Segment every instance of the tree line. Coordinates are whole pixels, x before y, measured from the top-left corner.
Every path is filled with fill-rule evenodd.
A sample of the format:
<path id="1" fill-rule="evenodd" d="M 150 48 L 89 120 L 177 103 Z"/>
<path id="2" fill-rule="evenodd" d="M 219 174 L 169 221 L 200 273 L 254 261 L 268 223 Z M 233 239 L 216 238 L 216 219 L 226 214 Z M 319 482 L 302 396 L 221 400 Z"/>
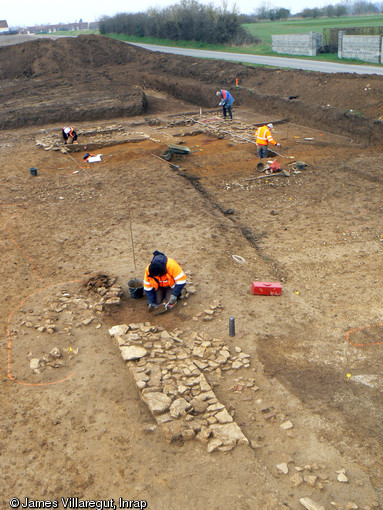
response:
<path id="1" fill-rule="evenodd" d="M 229 12 L 224 4 L 219 9 L 212 4 L 202 5 L 195 0 L 181 0 L 181 2 L 163 9 L 150 9 L 145 12 L 137 13 L 120 13 L 111 17 L 104 16 L 100 20 L 100 33 L 105 34 L 109 33 L 122 34 L 130 36 L 162 38 L 174 40 L 184 40 L 201 41 L 211 44 L 251 44 L 258 41 L 241 26 L 239 15 L 235 8 Z"/>
<path id="2" fill-rule="evenodd" d="M 286 19 L 291 17 L 300 18 L 338 17 L 343 16 L 355 16 L 371 14 L 378 14 L 383 12 L 383 6 L 382 2 L 378 3 L 373 3 L 366 0 L 360 0 L 355 2 L 351 2 L 348 0 L 344 0 L 346 1 L 335 4 L 329 4 L 320 8 L 319 7 L 311 8 L 305 8 L 300 12 L 292 16 L 289 9 L 278 7 L 275 8 L 261 7 L 256 10 L 254 14 L 246 15 L 241 15 L 240 19 L 242 23 L 254 23 L 260 21 L 272 21 Z"/>

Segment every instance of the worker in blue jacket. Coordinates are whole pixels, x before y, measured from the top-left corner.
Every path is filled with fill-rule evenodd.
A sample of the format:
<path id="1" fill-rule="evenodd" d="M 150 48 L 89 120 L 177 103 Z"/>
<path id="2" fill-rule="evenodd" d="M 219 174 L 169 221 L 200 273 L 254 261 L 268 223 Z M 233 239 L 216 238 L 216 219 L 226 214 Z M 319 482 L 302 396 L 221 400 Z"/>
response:
<path id="1" fill-rule="evenodd" d="M 217 97 L 220 97 L 221 101 L 220 100 L 219 106 L 223 106 L 223 116 L 226 120 L 227 113 L 228 113 L 231 120 L 233 119 L 231 107 L 234 101 L 234 100 L 233 96 L 226 90 L 222 89 L 216 93 Z"/>

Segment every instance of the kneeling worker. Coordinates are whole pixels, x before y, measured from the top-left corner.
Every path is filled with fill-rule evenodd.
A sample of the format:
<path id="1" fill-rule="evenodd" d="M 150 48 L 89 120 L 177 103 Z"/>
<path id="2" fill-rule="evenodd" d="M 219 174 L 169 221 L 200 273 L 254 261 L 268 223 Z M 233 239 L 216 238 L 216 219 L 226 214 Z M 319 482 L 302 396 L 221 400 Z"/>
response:
<path id="1" fill-rule="evenodd" d="M 73 128 L 74 127 L 68 126 L 62 128 L 62 135 L 64 140 L 64 144 L 66 144 L 68 143 L 68 139 L 70 138 L 72 139 L 72 143 L 77 143 L 77 134 Z"/>
<path id="2" fill-rule="evenodd" d="M 269 123 L 269 124 L 262 126 L 257 129 L 255 133 L 257 148 L 257 153 L 259 158 L 268 158 L 268 144 L 270 143 L 275 146 L 280 147 L 280 145 L 273 138 L 271 134 L 271 130 L 273 129 L 273 124 Z"/>
<path id="3" fill-rule="evenodd" d="M 174 260 L 168 257 L 162 253 L 156 250 L 153 254 L 153 258 L 151 262 L 146 268 L 144 280 L 144 288 L 147 298 L 149 311 L 153 311 L 165 298 L 165 306 L 168 310 L 174 307 L 180 294 L 186 283 L 186 276 L 178 263 Z"/>

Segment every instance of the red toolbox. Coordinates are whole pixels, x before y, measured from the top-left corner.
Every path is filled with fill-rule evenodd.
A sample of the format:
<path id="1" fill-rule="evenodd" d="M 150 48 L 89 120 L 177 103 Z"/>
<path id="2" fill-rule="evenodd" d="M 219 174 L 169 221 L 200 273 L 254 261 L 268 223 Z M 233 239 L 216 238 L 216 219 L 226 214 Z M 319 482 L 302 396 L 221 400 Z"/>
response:
<path id="1" fill-rule="evenodd" d="M 252 287 L 251 285 L 252 292 L 253 294 L 260 295 L 281 295 L 282 287 L 280 283 L 274 282 L 252 282 Z"/>

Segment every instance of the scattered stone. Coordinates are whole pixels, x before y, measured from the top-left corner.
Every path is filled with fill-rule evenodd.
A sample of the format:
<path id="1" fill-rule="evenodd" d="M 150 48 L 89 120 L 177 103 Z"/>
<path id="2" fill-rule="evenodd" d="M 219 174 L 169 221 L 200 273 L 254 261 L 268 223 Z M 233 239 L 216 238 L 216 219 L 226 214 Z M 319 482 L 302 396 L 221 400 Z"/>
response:
<path id="1" fill-rule="evenodd" d="M 193 362 L 201 371 L 209 366 L 209 363 L 204 361 L 197 360 L 193 360 Z"/>
<path id="2" fill-rule="evenodd" d="M 306 510 L 325 510 L 325 507 L 322 505 L 314 501 L 310 498 L 302 498 L 298 501 L 300 501 L 301 505 L 305 507 Z"/>
<path id="3" fill-rule="evenodd" d="M 182 413 L 188 411 L 192 407 L 190 403 L 188 402 L 183 398 L 179 398 L 174 401 L 173 402 L 170 407 L 170 415 L 175 419 L 179 418 Z"/>
<path id="4" fill-rule="evenodd" d="M 146 393 L 143 395 L 143 399 L 147 404 L 150 410 L 154 415 L 161 414 L 168 410 L 169 410 L 172 400 L 166 395 L 162 393 L 158 392 L 154 392 L 150 393 Z"/>
<path id="5" fill-rule="evenodd" d="M 338 475 L 337 480 L 340 482 L 346 483 L 348 482 L 348 478 L 345 473 L 345 470 L 341 470 Z"/>
<path id="6" fill-rule="evenodd" d="M 195 346 L 192 352 L 193 356 L 197 356 L 198 357 L 203 358 L 205 353 L 206 348 L 203 346 Z"/>
<path id="7" fill-rule="evenodd" d="M 134 360 L 139 359 L 145 356 L 148 352 L 145 348 L 138 346 L 124 346 L 119 350 L 121 350 L 121 354 L 123 359 L 126 361 Z"/>
<path id="8" fill-rule="evenodd" d="M 288 472 L 289 472 L 287 463 L 281 463 L 276 466 L 278 470 L 284 474 L 288 474 Z"/>
<path id="9" fill-rule="evenodd" d="M 248 444 L 248 440 L 244 435 L 238 425 L 234 422 L 230 423 L 224 424 L 213 424 L 211 427 L 213 437 L 217 437 L 221 439 L 226 443 L 231 443 L 232 440 L 236 440 L 237 444 Z"/>
<path id="10" fill-rule="evenodd" d="M 288 430 L 294 427 L 293 426 L 293 425 L 291 421 L 286 421 L 279 426 L 284 430 Z"/>
<path id="11" fill-rule="evenodd" d="M 50 362 L 46 365 L 55 368 L 60 368 L 61 366 L 65 366 L 65 365 L 64 361 L 60 360 L 54 360 Z"/>
<path id="12" fill-rule="evenodd" d="M 215 416 L 218 422 L 222 424 L 229 423 L 233 422 L 233 419 L 226 409 L 221 410 L 223 411 L 218 412 Z"/>
<path id="13" fill-rule="evenodd" d="M 309 486 L 314 487 L 315 487 L 316 482 L 317 480 L 317 476 L 313 475 L 305 475 L 303 479 Z"/>
<path id="14" fill-rule="evenodd" d="M 260 446 L 255 440 L 251 440 L 249 443 L 250 447 L 254 450 L 256 450 L 260 448 Z"/>
<path id="15" fill-rule="evenodd" d="M 196 434 L 195 433 L 193 429 L 186 429 L 182 431 L 181 436 L 183 440 L 187 441 L 195 439 Z"/>
<path id="16" fill-rule="evenodd" d="M 30 361 L 30 368 L 33 370 L 35 370 L 39 368 L 41 359 L 36 358 L 32 358 Z"/>
<path id="17" fill-rule="evenodd" d="M 164 436 L 167 441 L 171 442 L 175 440 L 180 438 L 185 430 L 183 425 L 182 422 L 178 421 L 169 421 L 163 425 L 162 430 Z"/>
<path id="18" fill-rule="evenodd" d="M 61 357 L 62 356 L 61 352 L 59 348 L 56 347 L 52 349 L 49 354 L 50 357 L 56 359 Z"/>
<path id="19" fill-rule="evenodd" d="M 200 414 L 205 412 L 208 406 L 207 402 L 201 401 L 196 399 L 192 399 L 190 402 L 190 403 L 192 406 L 194 412 L 196 413 L 200 413 Z"/>
<path id="20" fill-rule="evenodd" d="M 157 428 L 158 427 L 154 424 L 147 424 L 143 426 L 143 431 L 146 432 L 154 432 Z"/>
<path id="21" fill-rule="evenodd" d="M 299 487 L 303 482 L 303 478 L 297 473 L 295 473 L 290 479 L 291 482 L 295 488 Z"/>
<path id="22" fill-rule="evenodd" d="M 211 453 L 219 448 L 223 443 L 221 439 L 217 438 L 211 438 L 208 443 L 207 450 L 210 454 Z"/>
<path id="23" fill-rule="evenodd" d="M 221 411 L 219 410 L 225 409 L 225 406 L 222 404 L 218 402 L 217 403 L 211 404 L 208 406 L 207 411 L 210 412 Z"/>
<path id="24" fill-rule="evenodd" d="M 113 297 L 108 299 L 107 299 L 104 304 L 104 305 L 109 307 L 110 306 L 120 305 L 121 301 L 120 297 Z"/>

